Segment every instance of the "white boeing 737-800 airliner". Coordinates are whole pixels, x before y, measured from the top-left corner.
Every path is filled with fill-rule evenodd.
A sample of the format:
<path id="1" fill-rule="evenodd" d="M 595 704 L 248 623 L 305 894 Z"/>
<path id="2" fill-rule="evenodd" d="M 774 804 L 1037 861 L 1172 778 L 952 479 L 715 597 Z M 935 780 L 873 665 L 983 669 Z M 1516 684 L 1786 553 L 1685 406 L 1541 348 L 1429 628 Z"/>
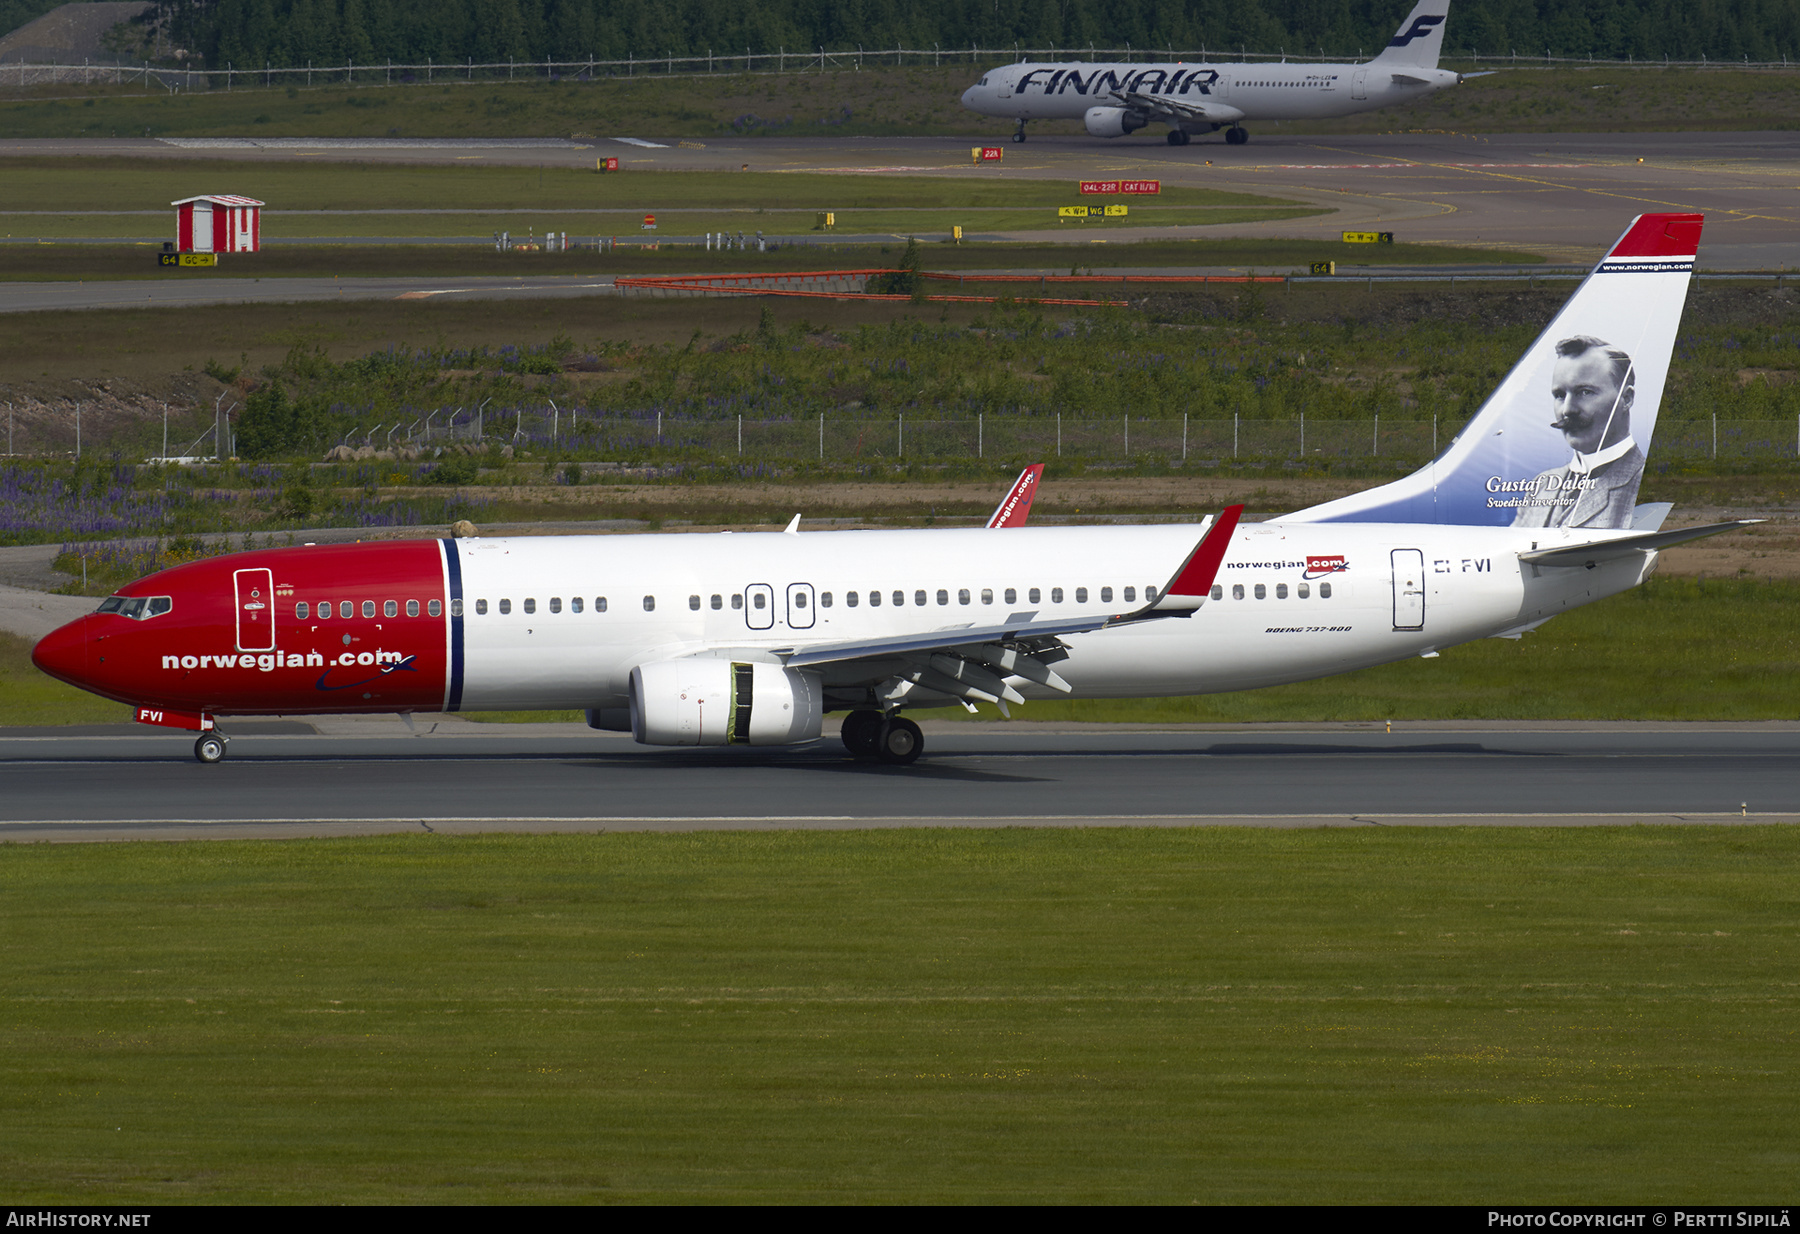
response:
<path id="1" fill-rule="evenodd" d="M 963 106 L 982 114 L 1018 120 L 1013 141 L 1025 141 L 1025 122 L 1036 119 L 1083 119 L 1090 135 L 1114 139 L 1154 124 L 1167 124 L 1169 145 L 1187 145 L 1192 134 L 1226 129 L 1226 140 L 1234 145 L 1248 141 L 1247 121 L 1336 117 L 1416 100 L 1462 81 L 1462 74 L 1437 68 L 1449 0 L 1421 0 L 1383 51 L 1367 64 L 1126 63 L 1021 63 L 995 68 L 962 95 Z"/>
<path id="2" fill-rule="evenodd" d="M 1260 688 L 1423 655 L 1482 637 L 1515 637 L 1566 610 L 1630 589 L 1649 575 L 1661 547 L 1740 526 L 1739 522 L 1661 531 L 1669 506 L 1636 504 L 1703 220 L 1696 214 L 1649 214 L 1636 219 L 1451 445 L 1423 469 L 1395 482 L 1267 522 L 1239 525 L 1237 506 L 1201 526 L 1018 527 L 1038 472 L 1025 472 L 986 529 L 801 532 L 694 534 L 423 540 L 273 549 L 185 564 L 136 581 L 37 645 L 33 661 L 50 675 L 135 707 L 139 721 L 199 731 L 195 754 L 210 763 L 226 752 L 214 718 L 231 715 L 581 708 L 596 728 L 631 731 L 641 743 L 786 745 L 819 739 L 824 714 L 847 711 L 841 735 L 851 754 L 905 764 L 919 756 L 923 736 L 903 711 L 988 702 L 1002 711 L 1031 699 L 1169 696 Z"/>

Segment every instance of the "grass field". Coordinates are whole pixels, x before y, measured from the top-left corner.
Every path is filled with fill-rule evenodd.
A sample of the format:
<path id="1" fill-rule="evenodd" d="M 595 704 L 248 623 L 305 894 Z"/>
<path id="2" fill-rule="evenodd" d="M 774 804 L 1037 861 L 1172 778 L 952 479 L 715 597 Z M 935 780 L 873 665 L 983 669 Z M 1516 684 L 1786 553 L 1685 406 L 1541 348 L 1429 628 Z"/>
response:
<path id="1" fill-rule="evenodd" d="M 39 846 L 9 849 L 0 930 L 3 976 L 0 1172 L 15 1203 L 657 1202 L 1783 1203 L 1800 1163 L 1793 1141 L 1797 830 L 1752 827 L 1525 830 L 883 832 L 499 837 Z"/>
<path id="2" fill-rule="evenodd" d="M 870 58 L 860 72 L 739 74 L 575 81 L 445 82 L 405 86 L 375 84 L 255 87 L 247 74 L 237 75 L 234 90 L 145 91 L 141 85 L 8 88 L 0 73 L 0 121 L 12 137 L 125 136 L 623 136 L 753 140 L 757 137 L 951 135 L 997 140 L 1010 134 L 1011 122 L 965 111 L 959 96 L 992 62 L 925 68 L 883 67 Z M 1338 119 L 1260 125 L 1264 133 L 1354 134 L 1429 127 L 1465 132 L 1781 129 L 1800 123 L 1800 74 L 1776 70 L 1579 68 L 1515 69 L 1505 62 L 1446 61 L 1445 68 L 1492 73 L 1420 102 Z M 1163 142 L 1163 128 L 1153 125 L 1138 135 L 1106 144 L 1110 151 Z M 1080 120 L 1033 122 L 1035 133 L 1081 133 Z"/>

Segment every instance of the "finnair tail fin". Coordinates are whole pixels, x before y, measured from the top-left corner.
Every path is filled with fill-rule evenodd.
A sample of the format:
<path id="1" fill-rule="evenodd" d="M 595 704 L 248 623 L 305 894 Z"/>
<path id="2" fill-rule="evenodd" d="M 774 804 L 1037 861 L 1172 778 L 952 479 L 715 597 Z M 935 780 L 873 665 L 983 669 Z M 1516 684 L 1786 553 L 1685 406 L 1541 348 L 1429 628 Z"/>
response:
<path id="1" fill-rule="evenodd" d="M 1634 505 L 1655 424 L 1703 223 L 1700 214 L 1647 214 L 1637 217 L 1449 447 L 1427 467 L 1395 482 L 1283 517 L 1282 522 L 1395 522 L 1598 529 L 1631 529 Z"/>
<path id="2" fill-rule="evenodd" d="M 1437 68 L 1450 0 L 1420 0 L 1402 24 L 1389 44 L 1370 62 L 1377 65 Z"/>

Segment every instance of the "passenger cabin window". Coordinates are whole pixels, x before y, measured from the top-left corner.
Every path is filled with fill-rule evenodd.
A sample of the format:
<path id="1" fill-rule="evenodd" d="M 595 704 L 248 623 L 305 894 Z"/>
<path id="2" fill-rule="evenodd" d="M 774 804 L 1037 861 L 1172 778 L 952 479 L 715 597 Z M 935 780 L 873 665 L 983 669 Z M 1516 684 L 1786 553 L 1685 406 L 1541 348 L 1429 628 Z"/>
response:
<path id="1" fill-rule="evenodd" d="M 511 611 L 511 604 L 510 599 L 500 599 L 498 607 L 498 612 L 502 615 L 509 615 Z"/>
<path id="2" fill-rule="evenodd" d="M 594 608 L 597 613 L 602 613 L 607 611 L 608 607 L 607 598 L 603 596 L 595 598 Z"/>
<path id="3" fill-rule="evenodd" d="M 1214 584 L 1211 589 L 1209 595 L 1210 599 L 1215 600 L 1221 600 L 1223 597 L 1223 586 L 1218 584 Z"/>
<path id="4" fill-rule="evenodd" d="M 385 617 L 392 618 L 398 616 L 398 603 L 393 600 L 384 601 L 383 608 L 383 613 Z"/>
<path id="5" fill-rule="evenodd" d="M 526 614 L 534 614 L 536 610 L 535 598 L 527 598 L 523 600 L 523 612 Z"/>
<path id="6" fill-rule="evenodd" d="M 1310 594 L 1309 584 L 1305 582 L 1298 584 L 1297 591 L 1298 598 L 1304 599 L 1309 598 Z"/>
<path id="7" fill-rule="evenodd" d="M 903 606 L 905 602 L 905 593 L 899 589 L 892 592 L 891 599 L 894 606 Z M 919 593 L 919 603 L 923 603 L 923 592 Z"/>
<path id="8" fill-rule="evenodd" d="M 654 612 L 656 605 L 656 601 L 654 595 L 645 595 L 643 598 L 643 609 L 647 612 Z"/>
<path id="9" fill-rule="evenodd" d="M 741 593 L 731 595 L 731 607 L 734 611 L 743 609 L 743 597 Z"/>
<path id="10" fill-rule="evenodd" d="M 1284 583 L 1278 583 L 1276 586 L 1276 599 L 1286 599 L 1288 596 L 1288 585 Z"/>
<path id="11" fill-rule="evenodd" d="M 991 605 L 994 601 L 994 594 L 992 589 L 983 588 L 981 592 L 981 602 L 985 605 Z"/>
<path id="12" fill-rule="evenodd" d="M 833 593 L 827 591 L 820 594 L 820 606 L 828 608 L 833 606 Z"/>
<path id="13" fill-rule="evenodd" d="M 1064 601 L 1064 593 L 1062 587 L 1055 587 L 1051 589 L 1051 603 L 1060 604 Z"/>
<path id="14" fill-rule="evenodd" d="M 1012 605 L 1017 603 L 1017 592 L 1015 588 L 1006 588 L 1003 594 L 1004 602 L 1008 605 Z"/>
<path id="15" fill-rule="evenodd" d="M 570 611 L 574 614 L 581 614 L 584 610 L 584 601 L 582 597 L 571 597 L 570 604 Z"/>
<path id="16" fill-rule="evenodd" d="M 1328 582 L 1321 582 L 1319 590 L 1319 596 L 1322 600 L 1331 598 L 1332 592 L 1332 585 Z"/>
<path id="17" fill-rule="evenodd" d="M 477 599 L 475 611 L 477 615 L 486 615 L 488 610 L 488 601 L 485 599 Z"/>
<path id="18" fill-rule="evenodd" d="M 296 604 L 295 615 L 297 619 L 304 620 L 309 618 L 310 610 L 308 602 L 301 601 Z M 103 606 L 101 611 L 107 611 Z"/>
<path id="19" fill-rule="evenodd" d="M 1243 600 L 1245 597 L 1245 590 L 1243 584 L 1234 584 L 1232 587 L 1232 598 L 1235 600 Z"/>
<path id="20" fill-rule="evenodd" d="M 760 592 L 752 595 L 752 603 L 754 608 L 760 610 L 766 607 L 766 597 Z"/>
<path id="21" fill-rule="evenodd" d="M 795 608 L 799 609 L 803 609 L 807 607 L 807 594 L 803 591 L 794 592 L 793 601 Z"/>
<path id="22" fill-rule="evenodd" d="M 428 615 L 435 618 L 442 615 L 442 603 L 437 600 L 430 600 L 427 607 Z M 453 602 L 453 614 L 458 617 L 462 616 L 462 603 L 460 599 Z"/>
<path id="23" fill-rule="evenodd" d="M 688 601 L 688 606 L 691 611 L 700 611 L 701 607 L 701 597 L 697 594 L 690 594 Z"/>
<path id="24" fill-rule="evenodd" d="M 927 592 L 921 589 L 914 592 L 914 601 L 915 606 L 925 606 L 927 603 Z"/>
<path id="25" fill-rule="evenodd" d="M 936 594 L 937 602 L 941 607 L 949 604 L 949 592 L 945 589 L 938 589 Z"/>
<path id="26" fill-rule="evenodd" d="M 1103 603 L 1111 603 L 1113 599 L 1113 589 L 1110 587 L 1102 587 L 1100 590 L 1100 601 Z"/>
<path id="27" fill-rule="evenodd" d="M 1039 588 L 1034 587 L 1029 589 L 1028 596 L 1028 601 L 1033 604 L 1041 603 L 1041 593 Z"/>
<path id="28" fill-rule="evenodd" d="M 329 620 L 332 616 L 332 603 L 329 601 L 322 601 L 319 605 L 317 615 L 319 620 Z"/>
<path id="29" fill-rule="evenodd" d="M 879 607 L 882 602 L 882 597 L 879 591 L 871 590 L 868 596 L 868 601 L 871 607 Z"/>
<path id="30" fill-rule="evenodd" d="M 859 603 L 859 593 L 853 590 L 846 593 L 845 601 L 848 607 L 857 607 Z"/>
<path id="31" fill-rule="evenodd" d="M 1135 602 L 1136 598 L 1135 587 L 1128 586 L 1123 589 L 1123 601 L 1129 603 Z"/>
<path id="32" fill-rule="evenodd" d="M 560 613 L 562 609 L 562 602 L 560 597 L 552 597 L 549 601 L 549 612 L 553 614 Z"/>
<path id="33" fill-rule="evenodd" d="M 366 600 L 362 602 L 362 616 L 366 619 L 372 619 L 375 615 L 375 602 Z"/>
<path id="34" fill-rule="evenodd" d="M 716 593 L 711 595 L 710 600 L 710 608 L 714 611 L 720 611 L 722 608 L 722 595 Z"/>
<path id="35" fill-rule="evenodd" d="M 1266 598 L 1266 588 L 1264 584 L 1259 583 L 1254 585 L 1254 595 L 1256 599 L 1261 600 Z"/>
<path id="36" fill-rule="evenodd" d="M 1077 603 L 1087 603 L 1088 599 L 1088 589 L 1084 587 L 1079 587 L 1075 589 L 1075 599 Z"/>
<path id="37" fill-rule="evenodd" d="M 354 603 L 349 601 L 344 601 L 339 603 L 339 614 L 342 619 L 350 619 L 354 617 L 355 610 Z"/>
<path id="38" fill-rule="evenodd" d="M 408 600 L 406 603 L 406 615 L 409 617 L 415 617 L 419 616 L 420 612 L 419 602 L 416 600 Z"/>

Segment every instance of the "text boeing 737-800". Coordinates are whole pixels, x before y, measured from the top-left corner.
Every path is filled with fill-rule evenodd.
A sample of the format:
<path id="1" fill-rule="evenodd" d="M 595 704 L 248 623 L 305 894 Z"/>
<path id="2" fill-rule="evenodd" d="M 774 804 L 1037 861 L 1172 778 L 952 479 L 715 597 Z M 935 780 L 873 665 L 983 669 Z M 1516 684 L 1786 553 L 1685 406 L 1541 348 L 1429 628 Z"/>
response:
<path id="1" fill-rule="evenodd" d="M 1698 214 L 1654 214 L 1636 219 L 1448 449 L 1411 477 L 1270 521 L 1239 526 L 1237 506 L 1203 525 L 817 532 L 686 534 L 431 540 L 264 550 L 182 565 L 135 582 L 37 645 L 33 659 L 47 674 L 136 707 L 139 721 L 199 730 L 196 755 L 210 763 L 225 753 L 218 715 L 581 708 L 596 728 L 631 731 L 641 743 L 782 745 L 817 740 L 825 713 L 844 710 L 843 742 L 854 755 L 911 763 L 923 743 L 906 710 L 992 702 L 1002 711 L 1033 698 L 1170 696 L 1256 688 L 1395 661 L 1482 637 L 1513 637 L 1569 609 L 1631 588 L 1648 576 L 1662 547 L 1741 524 L 1661 531 L 1669 506 L 1635 503 L 1703 221 Z M 1029 468 L 989 524 L 1014 526 L 1037 475 Z"/>
<path id="2" fill-rule="evenodd" d="M 1449 0 L 1422 0 L 1399 28 L 1389 45 L 1367 64 L 1252 64 L 1162 63 L 1157 64 L 1023 63 L 995 68 L 962 95 L 963 106 L 985 115 L 1017 119 L 1014 141 L 1023 141 L 1028 119 L 1083 119 L 1090 135 L 1108 138 L 1123 136 L 1153 124 L 1167 124 L 1169 145 L 1186 145 L 1192 134 L 1227 129 L 1226 141 L 1238 145 L 1248 141 L 1247 121 L 1337 117 L 1419 99 L 1464 80 L 1460 74 L 1437 68 Z"/>

